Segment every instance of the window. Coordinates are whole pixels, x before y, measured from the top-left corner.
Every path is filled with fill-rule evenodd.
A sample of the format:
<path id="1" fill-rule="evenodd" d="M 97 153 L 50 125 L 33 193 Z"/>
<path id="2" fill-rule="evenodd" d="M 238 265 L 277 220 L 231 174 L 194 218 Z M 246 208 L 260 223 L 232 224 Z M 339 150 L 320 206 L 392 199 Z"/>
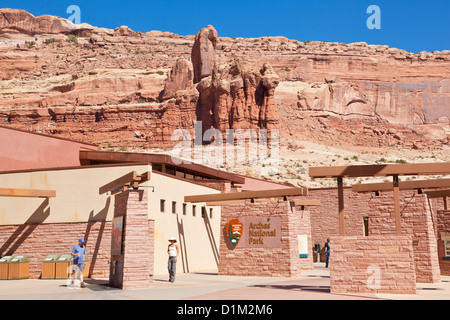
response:
<path id="1" fill-rule="evenodd" d="M 445 241 L 444 239 L 444 255 L 446 258 L 450 258 L 450 239 L 446 239 Z"/>
<path id="2" fill-rule="evenodd" d="M 195 218 L 196 214 L 196 207 L 194 204 L 192 207 L 192 214 Z"/>
<path id="3" fill-rule="evenodd" d="M 165 212 L 165 201 L 166 200 L 162 199 L 160 201 L 160 212 Z"/>
<path id="4" fill-rule="evenodd" d="M 364 227 L 364 236 L 368 236 L 369 234 L 369 229 L 368 231 L 369 225 L 369 219 L 368 217 L 364 217 L 363 219 Z"/>
<path id="5" fill-rule="evenodd" d="M 210 208 L 209 212 L 210 210 L 210 219 L 212 219 L 213 215 L 213 208 Z"/>
<path id="6" fill-rule="evenodd" d="M 175 214 L 176 214 L 176 202 L 174 201 L 172 201 L 172 213 Z"/>
<path id="7" fill-rule="evenodd" d="M 204 218 L 206 217 L 206 207 L 202 207 L 202 215 L 201 213 L 203 219 Z"/>
<path id="8" fill-rule="evenodd" d="M 186 215 L 187 213 L 187 204 L 185 203 L 183 203 L 183 215 Z"/>

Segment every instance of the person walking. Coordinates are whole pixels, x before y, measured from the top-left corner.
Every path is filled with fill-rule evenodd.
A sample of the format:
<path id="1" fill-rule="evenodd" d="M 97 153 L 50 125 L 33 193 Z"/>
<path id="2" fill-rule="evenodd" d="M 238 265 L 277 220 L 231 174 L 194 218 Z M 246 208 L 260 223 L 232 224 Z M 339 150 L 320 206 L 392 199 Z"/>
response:
<path id="1" fill-rule="evenodd" d="M 83 278 L 83 273 L 85 266 L 85 259 L 86 251 L 85 242 L 83 238 L 79 238 L 77 246 L 76 244 L 72 249 L 71 254 L 73 258 L 73 264 L 72 269 L 71 282 L 74 283 L 75 281 L 75 277 L 80 280 L 80 285 L 83 289 L 85 286 Z"/>
<path id="2" fill-rule="evenodd" d="M 331 239 L 327 238 L 327 242 L 325 244 L 324 249 L 325 247 L 326 257 L 326 263 L 325 267 L 328 268 L 329 264 L 330 250 L 330 240 Z"/>
<path id="3" fill-rule="evenodd" d="M 169 280 L 171 282 L 175 282 L 176 266 L 177 259 L 179 254 L 179 248 L 178 244 L 176 244 L 177 240 L 173 237 L 169 239 L 170 245 L 169 243 L 168 250 L 169 258 L 168 262 Z"/>

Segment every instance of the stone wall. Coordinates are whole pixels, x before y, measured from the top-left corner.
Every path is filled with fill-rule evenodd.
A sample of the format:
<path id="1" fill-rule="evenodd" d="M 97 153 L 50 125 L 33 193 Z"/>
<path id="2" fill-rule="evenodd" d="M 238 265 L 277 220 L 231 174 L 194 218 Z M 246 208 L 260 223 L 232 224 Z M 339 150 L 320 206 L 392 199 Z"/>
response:
<path id="1" fill-rule="evenodd" d="M 310 189 L 307 198 L 320 200 L 320 206 L 314 206 L 309 208 L 311 215 L 312 244 L 319 241 L 322 248 L 327 238 L 335 235 L 339 235 L 338 204 L 338 193 L 337 188 L 325 188 L 323 189 Z M 368 204 L 371 198 L 371 194 L 362 194 L 354 193 L 351 188 L 344 188 L 345 222 L 345 235 L 353 236 L 354 235 L 360 236 L 364 235 L 364 217 L 368 217 L 370 208 Z"/>
<path id="2" fill-rule="evenodd" d="M 426 195 L 411 191 L 402 193 L 400 199 L 402 235 L 411 237 L 413 248 L 417 282 L 424 283 L 437 283 L 441 281 L 437 249 L 437 240 L 435 236 L 435 228 L 432 216 L 432 209 L 429 201 Z M 393 193 L 391 192 L 373 198 L 369 203 L 370 210 L 369 219 L 369 235 L 396 235 L 395 222 L 395 215 Z"/>
<path id="3" fill-rule="evenodd" d="M 361 236 L 345 237 L 335 236 L 331 238 L 332 248 L 332 254 L 330 257 L 330 283 L 331 293 L 340 294 L 373 293 L 416 294 L 416 279 L 414 263 L 414 256 L 412 248 L 412 242 L 410 238 L 405 236 L 377 235 L 367 237 Z"/>
<path id="4" fill-rule="evenodd" d="M 111 222 L 101 221 L 92 221 L 85 223 L 31 224 L 0 226 L 0 256 L 11 255 L 23 255 L 27 256 L 30 262 L 30 279 L 37 279 L 41 277 L 42 269 L 42 262 L 48 255 L 59 254 L 70 254 L 73 246 L 76 245 L 79 238 L 84 237 L 86 244 L 86 252 L 87 256 L 90 261 L 89 276 L 95 278 L 109 278 L 109 266 L 108 262 L 110 258 L 111 233 L 112 231 Z"/>
<path id="5" fill-rule="evenodd" d="M 438 258 L 438 228 L 444 231 L 443 222 L 436 228 L 436 222 L 439 214 L 442 222 L 444 220 L 442 213 L 442 204 L 437 202 L 433 199 L 429 200 L 426 196 L 413 191 L 402 191 L 400 195 L 400 204 L 402 220 L 402 234 L 412 236 L 415 258 L 415 262 L 418 282 L 427 283 L 435 283 L 440 281 L 440 273 L 445 274 L 446 271 L 440 271 L 439 263 L 445 268 L 444 261 Z M 350 188 L 344 188 L 345 219 L 345 236 L 364 236 L 364 218 L 368 217 L 368 235 L 396 235 L 395 215 L 393 193 L 386 192 L 380 196 L 354 193 Z M 316 242 L 320 242 L 322 248 L 327 237 L 339 236 L 338 206 L 337 193 L 337 188 L 315 189 L 309 190 L 308 198 L 321 200 L 321 206 L 311 207 L 312 246 Z M 441 250 L 443 255 L 443 247 Z"/>
<path id="6" fill-rule="evenodd" d="M 48 255 L 59 254 L 69 254 L 79 238 L 83 237 L 86 242 L 86 254 L 90 262 L 89 269 L 89 276 L 96 279 L 108 278 L 110 274 L 110 266 L 108 262 L 120 258 L 111 255 L 112 225 L 111 221 L 92 221 L 83 223 L 28 224 L 0 226 L 0 256 L 11 255 L 26 255 L 30 262 L 30 279 L 40 279 L 42 272 L 42 262 Z M 116 196 L 115 209 L 117 215 L 128 214 L 124 224 L 124 238 L 123 254 L 118 265 L 125 272 L 120 278 L 124 289 L 142 288 L 142 283 L 150 281 L 149 275 L 153 273 L 154 257 L 153 247 L 154 233 L 154 221 L 148 220 L 147 205 L 146 197 L 142 195 L 143 191 L 135 192 L 128 191 Z"/>
<path id="7" fill-rule="evenodd" d="M 291 277 L 300 275 L 301 270 L 313 268 L 310 229 L 310 212 L 299 210 L 290 202 L 278 202 L 271 203 L 228 205 L 222 207 L 220 236 L 219 275 L 226 275 Z M 229 243 L 226 226 L 231 219 L 237 219 L 247 225 L 256 218 L 261 219 L 268 223 L 277 219 L 281 221 L 277 234 L 280 238 L 278 244 L 250 244 L 249 236 L 244 234 L 235 247 Z M 298 235 L 307 235 L 308 243 L 308 257 L 299 258 L 299 244 Z M 272 225 L 269 230 L 274 230 Z"/>

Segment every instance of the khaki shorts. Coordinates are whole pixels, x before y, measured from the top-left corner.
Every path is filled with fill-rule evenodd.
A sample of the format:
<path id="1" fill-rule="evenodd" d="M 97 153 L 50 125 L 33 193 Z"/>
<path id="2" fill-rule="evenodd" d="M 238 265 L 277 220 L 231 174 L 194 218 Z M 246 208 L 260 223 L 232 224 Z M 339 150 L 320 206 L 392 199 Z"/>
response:
<path id="1" fill-rule="evenodd" d="M 72 266 L 72 270 L 75 272 L 79 271 L 83 272 L 85 267 L 85 263 L 81 263 L 79 264 L 75 264 Z"/>

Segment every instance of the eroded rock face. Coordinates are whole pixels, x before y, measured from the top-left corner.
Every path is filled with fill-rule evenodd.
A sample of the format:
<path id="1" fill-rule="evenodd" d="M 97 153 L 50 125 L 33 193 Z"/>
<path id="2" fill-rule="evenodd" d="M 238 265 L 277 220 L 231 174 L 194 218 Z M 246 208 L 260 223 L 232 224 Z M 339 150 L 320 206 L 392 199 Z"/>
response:
<path id="1" fill-rule="evenodd" d="M 336 114 L 346 118 L 379 117 L 393 123 L 407 126 L 441 122 L 445 124 L 450 113 L 450 98 L 446 87 L 448 80 L 445 79 L 439 82 L 399 83 L 358 81 L 349 82 L 340 80 L 335 83 L 309 83 L 300 81 L 292 82 L 282 82 L 275 93 L 275 98 L 278 103 L 286 104 L 304 111 L 324 111 Z"/>
<path id="2" fill-rule="evenodd" d="M 216 128 L 222 131 L 229 129 L 245 129 L 254 128 L 273 129 L 278 127 L 278 115 L 273 98 L 275 89 L 279 82 L 279 78 L 269 64 L 264 64 L 261 70 L 254 70 L 243 59 L 236 59 L 229 63 L 225 64 L 215 65 L 211 77 L 204 78 L 197 87 L 200 93 L 199 107 L 197 114 L 200 119 L 203 123 L 204 128 Z"/>
<path id="3" fill-rule="evenodd" d="M 191 56 L 192 61 L 194 68 L 194 83 L 198 83 L 202 79 L 211 75 L 216 59 L 215 47 L 216 47 L 218 39 L 217 32 L 212 25 L 210 25 L 200 30 L 200 32 L 196 35 L 194 44 L 192 49 Z"/>
<path id="4" fill-rule="evenodd" d="M 177 91 L 184 90 L 188 90 L 193 88 L 193 82 L 194 76 L 193 67 L 191 62 L 185 59 L 179 59 L 175 64 L 169 73 L 166 81 L 164 89 L 160 96 L 160 100 L 166 100 L 175 97 Z"/>
<path id="5" fill-rule="evenodd" d="M 56 16 L 44 15 L 36 17 L 24 10 L 16 9 L 0 9 L 0 30 L 4 33 L 11 31 L 16 31 L 22 33 L 31 35 L 40 34 L 69 34 L 77 28 L 74 24 L 67 20 Z"/>
<path id="6" fill-rule="evenodd" d="M 174 98 L 179 91 L 191 89 L 194 82 L 199 95 L 199 99 L 196 108 L 196 119 L 202 122 L 204 130 L 215 128 L 225 133 L 227 129 L 273 129 L 278 128 L 279 119 L 274 100 L 274 93 L 279 81 L 279 77 L 268 63 L 263 64 L 260 70 L 256 70 L 242 59 L 235 59 L 227 63 L 217 63 L 215 49 L 217 42 L 217 31 L 211 26 L 204 28 L 197 34 L 192 50 L 192 64 L 184 59 L 179 59 L 173 67 L 167 78 L 164 90 L 161 95 L 161 100 Z"/>
<path id="7" fill-rule="evenodd" d="M 372 134 L 379 144 L 395 144 L 399 141 L 406 146 L 412 141 L 417 148 L 428 144 L 405 133 L 400 141 L 391 135 L 355 127 L 352 121 L 387 122 L 391 125 L 411 127 L 421 136 L 448 144 L 450 111 L 450 77 L 448 71 L 450 63 L 450 51 L 412 53 L 379 45 L 332 43 L 316 41 L 302 42 L 281 37 L 265 37 L 250 39 L 219 38 L 213 26 L 204 27 L 196 36 L 181 36 L 168 32 L 152 31 L 145 33 L 135 32 L 124 26 L 114 29 L 98 28 L 83 24 L 72 31 L 66 19 L 48 16 L 36 17 L 22 10 L 0 9 L 0 123 L 27 129 L 38 123 L 50 125 L 56 135 L 100 143 L 117 139 L 117 145 L 126 140 L 127 145 L 138 145 L 144 147 L 170 147 L 170 131 L 179 128 L 191 129 L 195 121 L 202 120 L 204 129 L 215 128 L 222 130 L 230 128 L 280 128 L 280 132 L 288 132 L 300 136 L 311 134 L 311 140 L 317 139 L 317 132 L 325 128 L 313 121 L 307 126 L 308 115 L 335 116 L 353 124 L 348 127 L 341 123 L 333 136 L 339 139 L 348 132 L 350 145 L 358 136 L 364 144 L 364 138 Z M 325 130 L 338 126 L 334 121 Z M 329 137 L 322 136 L 323 141 L 329 142 Z"/>

